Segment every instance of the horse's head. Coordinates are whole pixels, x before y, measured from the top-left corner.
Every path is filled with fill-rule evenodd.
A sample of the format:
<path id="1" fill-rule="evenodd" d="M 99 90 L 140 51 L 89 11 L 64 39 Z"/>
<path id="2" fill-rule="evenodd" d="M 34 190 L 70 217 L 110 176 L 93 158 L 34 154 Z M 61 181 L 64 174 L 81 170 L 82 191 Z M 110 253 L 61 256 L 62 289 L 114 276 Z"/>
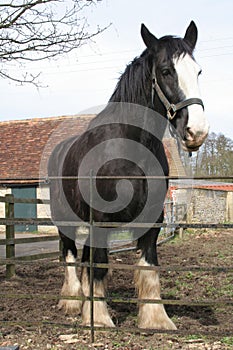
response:
<path id="1" fill-rule="evenodd" d="M 150 52 L 152 72 L 151 78 L 152 80 L 152 96 L 154 100 L 154 104 L 160 106 L 159 112 L 167 116 L 182 140 L 183 148 L 187 151 L 196 151 L 201 146 L 208 134 L 209 125 L 205 117 L 203 104 L 200 98 L 200 93 L 198 85 L 198 77 L 201 72 L 200 66 L 194 61 L 193 54 L 197 39 L 197 28 L 193 20 L 189 26 L 183 39 L 171 36 L 167 36 L 157 39 L 142 23 L 141 34 L 144 42 Z"/>

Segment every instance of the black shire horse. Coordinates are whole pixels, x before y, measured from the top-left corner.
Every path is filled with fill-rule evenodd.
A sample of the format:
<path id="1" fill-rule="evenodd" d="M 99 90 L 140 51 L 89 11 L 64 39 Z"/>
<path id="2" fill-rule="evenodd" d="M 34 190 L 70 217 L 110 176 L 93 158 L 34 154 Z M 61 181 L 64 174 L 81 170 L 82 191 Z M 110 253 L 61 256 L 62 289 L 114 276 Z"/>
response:
<path id="1" fill-rule="evenodd" d="M 208 133 L 208 124 L 204 115 L 204 109 L 198 87 L 198 75 L 202 71 L 192 56 L 197 40 L 197 29 L 193 20 L 186 31 L 184 38 L 165 36 L 158 39 L 142 24 L 141 35 L 146 47 L 145 51 L 128 65 L 120 78 L 107 106 L 91 121 L 86 131 L 82 134 L 58 144 L 50 157 L 48 171 L 51 181 L 50 191 L 52 217 L 58 228 L 64 247 L 64 256 L 67 263 L 75 262 L 77 257 L 77 249 L 75 244 L 76 228 L 59 224 L 59 221 L 89 221 L 91 205 L 94 222 L 151 223 L 163 222 L 163 207 L 168 185 L 167 181 L 160 177 L 169 174 L 168 164 L 161 140 L 168 122 L 172 127 L 174 132 L 179 136 L 182 147 L 188 152 L 196 151 L 204 141 Z M 140 303 L 138 323 L 140 328 L 176 329 L 175 325 L 167 315 L 163 304 Z M 160 228 L 134 229 L 138 249 L 142 252 L 137 266 L 158 266 L 156 243 Z M 139 299 L 160 299 L 160 287 L 158 271 L 140 268 L 135 271 L 135 282 Z M 77 276 L 75 265 L 66 266 L 64 285 L 61 292 L 61 296 L 89 296 L 89 268 L 82 268 L 81 281 Z M 108 263 L 107 244 L 109 229 L 104 227 L 94 227 L 92 246 L 94 250 L 93 257 L 95 263 Z M 59 306 L 67 312 L 82 312 L 83 325 L 90 325 L 90 301 L 60 299 Z M 94 301 L 94 322 L 96 326 L 114 326 L 105 301 Z M 105 297 L 107 268 L 94 268 L 94 297 Z M 90 176 L 90 171 L 93 171 L 94 187 L 92 201 L 90 205 L 89 182 L 76 176 Z M 82 262 L 89 262 L 90 254 L 90 238 L 88 238 L 83 249 Z M 159 175 L 160 179 L 145 178 L 149 175 Z M 104 179 L 99 176 L 109 176 L 113 178 Z"/>

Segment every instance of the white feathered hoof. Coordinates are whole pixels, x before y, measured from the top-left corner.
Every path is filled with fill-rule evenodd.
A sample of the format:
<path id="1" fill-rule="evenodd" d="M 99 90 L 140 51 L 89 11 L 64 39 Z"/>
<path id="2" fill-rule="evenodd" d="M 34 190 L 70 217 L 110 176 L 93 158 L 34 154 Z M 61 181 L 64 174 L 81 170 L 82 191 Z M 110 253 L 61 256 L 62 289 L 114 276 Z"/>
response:
<path id="1" fill-rule="evenodd" d="M 71 265 L 71 266 L 67 265 L 65 271 L 65 278 L 63 286 L 61 292 L 61 298 L 58 304 L 58 308 L 63 310 L 67 314 L 80 314 L 82 309 L 83 300 L 76 300 L 62 299 L 62 296 L 71 297 L 82 297 L 83 295 L 81 284 L 77 276 L 76 267 Z M 69 263 L 75 263 L 76 260 L 72 253 L 73 252 L 68 251 L 68 253 L 66 257 L 66 262 Z"/>
<path id="2" fill-rule="evenodd" d="M 176 330 L 176 327 L 172 321 L 168 316 L 162 303 L 141 303 L 139 306 L 138 324 L 139 328 L 150 329 Z M 160 289 L 159 274 L 155 266 L 155 270 L 147 270 L 141 269 L 135 271 L 135 279 L 136 287 L 138 291 L 138 296 L 139 300 L 142 299 L 161 300 L 160 293 Z M 141 258 L 138 264 L 140 266 L 153 266 L 146 262 L 144 258 Z"/>
<path id="3" fill-rule="evenodd" d="M 110 316 L 106 302 L 101 300 L 102 301 L 93 301 L 93 310 L 94 326 L 99 327 L 115 327 L 115 326 Z M 101 298 L 105 296 L 106 284 L 106 278 L 100 281 L 94 280 L 94 284 L 93 293 L 94 297 L 98 297 Z M 82 325 L 89 326 L 91 325 L 90 317 L 91 319 L 90 312 L 90 301 L 86 300 L 83 305 L 82 314 Z M 86 267 L 82 272 L 82 289 L 85 296 L 88 297 L 90 294 L 90 287 L 89 280 Z"/>
<path id="4" fill-rule="evenodd" d="M 115 327 L 115 326 L 110 316 L 108 311 L 106 302 L 102 301 L 94 301 L 94 326 L 97 327 Z M 90 326 L 91 325 L 90 316 L 90 301 L 85 301 L 83 305 L 82 314 L 82 325 L 86 326 Z"/>
<path id="5" fill-rule="evenodd" d="M 81 314 L 83 301 L 81 300 L 75 300 L 63 299 L 61 298 L 59 302 L 58 304 L 58 308 L 63 311 L 67 314 L 74 314 L 76 315 Z M 72 285 L 72 289 L 65 281 L 64 285 L 63 285 L 61 293 L 61 297 L 63 296 L 72 297 L 82 297 L 83 295 L 80 282 L 79 281 Z"/>
<path id="6" fill-rule="evenodd" d="M 177 329 L 175 325 L 172 321 L 167 315 L 163 305 L 161 304 L 143 304 L 139 306 L 138 325 L 139 328 L 148 329 L 158 329 L 171 330 L 175 330 Z"/>
<path id="7" fill-rule="evenodd" d="M 63 311 L 66 314 L 78 315 L 81 314 L 82 308 L 82 301 L 78 300 L 73 300 L 61 299 L 58 304 L 58 309 Z"/>

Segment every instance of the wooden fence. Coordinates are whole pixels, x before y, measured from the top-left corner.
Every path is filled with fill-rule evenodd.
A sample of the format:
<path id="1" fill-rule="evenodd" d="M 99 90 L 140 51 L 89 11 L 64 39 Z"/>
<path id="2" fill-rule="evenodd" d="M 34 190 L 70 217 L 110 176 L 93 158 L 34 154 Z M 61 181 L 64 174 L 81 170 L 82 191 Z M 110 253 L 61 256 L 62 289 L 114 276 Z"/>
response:
<path id="1" fill-rule="evenodd" d="M 45 218 L 37 219 L 15 218 L 15 212 L 14 207 L 16 203 L 33 204 L 50 204 L 49 200 L 34 199 L 28 198 L 16 198 L 11 194 L 6 194 L 5 196 L 0 197 L 0 202 L 5 203 L 5 218 L 0 218 L 0 224 L 5 226 L 5 239 L 0 239 L 0 245 L 5 246 L 6 247 L 6 277 L 10 278 L 15 275 L 15 265 L 12 260 L 16 259 L 15 249 L 16 245 L 23 244 L 27 244 L 43 242 L 59 241 L 59 250 L 54 252 L 50 252 L 37 254 L 33 254 L 17 257 L 17 261 L 34 260 L 48 258 L 55 258 L 60 257 L 62 260 L 62 242 L 60 239 L 59 235 L 50 235 L 30 237 L 16 238 L 15 231 L 15 225 L 22 224 L 26 224 L 31 225 L 35 224 L 44 225 L 53 225 L 52 220 Z M 177 211 L 184 210 L 184 205 L 174 206 L 172 202 L 166 202 L 166 210 L 167 222 L 174 223 L 175 221 L 174 208 L 177 207 Z M 162 239 L 157 243 L 159 245 L 174 237 L 175 227 L 167 232 L 165 226 L 162 235 Z M 130 247 L 110 250 L 109 254 L 135 249 L 135 246 Z M 180 228 L 180 237 L 182 237 L 183 228 Z M 7 262 L 11 259 L 10 263 Z"/>
<path id="2" fill-rule="evenodd" d="M 5 203 L 5 218 L 0 218 L 0 224 L 6 226 L 5 233 L 5 239 L 0 239 L 0 245 L 4 245 L 6 249 L 6 277 L 10 278 L 15 275 L 15 265 L 13 260 L 16 259 L 15 252 L 15 246 L 19 244 L 28 244 L 40 242 L 59 241 L 59 251 L 53 252 L 28 255 L 17 257 L 17 260 L 34 260 L 48 258 L 55 258 L 61 256 L 62 245 L 58 235 L 51 235 L 30 237 L 20 238 L 15 238 L 15 224 L 29 224 L 34 223 L 45 225 L 54 225 L 50 219 L 25 219 L 23 218 L 19 219 L 15 218 L 14 211 L 14 207 L 15 203 L 36 204 L 49 204 L 49 200 L 13 198 L 15 197 L 11 194 L 6 194 L 5 197 L 0 197 L 0 202 Z M 9 259 L 10 263 L 7 262 Z"/>

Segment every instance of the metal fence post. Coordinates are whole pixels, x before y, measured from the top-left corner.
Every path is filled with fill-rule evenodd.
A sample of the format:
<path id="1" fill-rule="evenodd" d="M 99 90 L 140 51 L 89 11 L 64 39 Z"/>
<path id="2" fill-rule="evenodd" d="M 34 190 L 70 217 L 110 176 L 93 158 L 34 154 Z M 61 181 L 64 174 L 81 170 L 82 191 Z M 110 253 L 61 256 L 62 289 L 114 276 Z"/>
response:
<path id="1" fill-rule="evenodd" d="M 60 236 L 59 237 L 59 261 L 62 262 L 64 261 L 63 250 L 63 242 Z"/>
<path id="2" fill-rule="evenodd" d="M 15 229 L 14 224 L 10 224 L 12 225 L 6 225 L 6 257 L 7 259 L 11 259 L 15 258 L 15 244 L 13 241 L 15 237 Z M 6 194 L 5 199 L 6 197 L 5 208 L 5 215 L 6 219 L 14 219 L 14 196 L 11 194 Z M 6 278 L 10 278 L 14 276 L 15 274 L 15 264 L 10 263 L 6 265 Z"/>
<path id="3" fill-rule="evenodd" d="M 93 172 L 91 169 L 90 176 L 90 215 L 89 219 L 90 223 L 90 316 L 91 336 L 91 342 L 94 343 L 94 299 L 93 301 L 94 293 L 94 274 L 93 261 L 94 251 L 93 222 Z"/>

